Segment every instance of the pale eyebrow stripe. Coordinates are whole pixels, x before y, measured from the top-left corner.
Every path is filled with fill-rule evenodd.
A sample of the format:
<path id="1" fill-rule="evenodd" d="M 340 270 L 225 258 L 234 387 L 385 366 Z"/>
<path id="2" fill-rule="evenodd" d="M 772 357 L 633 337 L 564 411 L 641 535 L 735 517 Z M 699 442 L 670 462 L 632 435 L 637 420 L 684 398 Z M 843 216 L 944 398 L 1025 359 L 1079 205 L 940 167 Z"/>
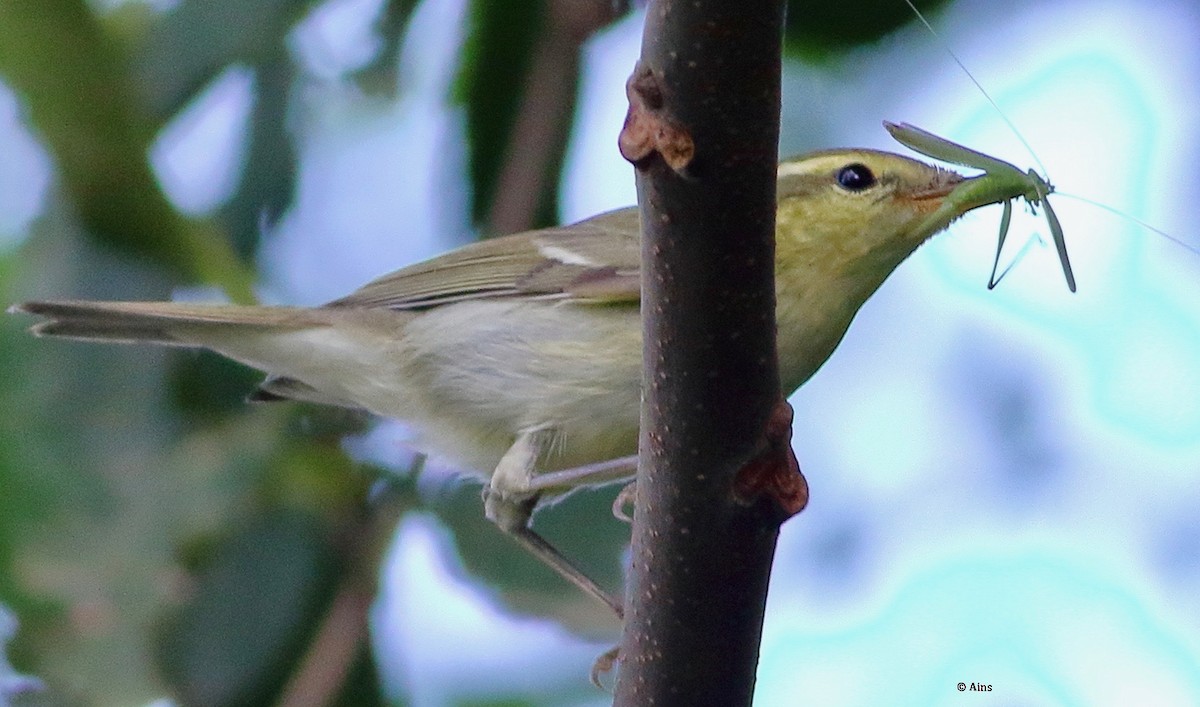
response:
<path id="1" fill-rule="evenodd" d="M 806 173 L 801 162 L 790 162 L 788 163 L 780 163 L 778 170 L 778 178 L 782 178 L 791 176 L 795 176 Z"/>

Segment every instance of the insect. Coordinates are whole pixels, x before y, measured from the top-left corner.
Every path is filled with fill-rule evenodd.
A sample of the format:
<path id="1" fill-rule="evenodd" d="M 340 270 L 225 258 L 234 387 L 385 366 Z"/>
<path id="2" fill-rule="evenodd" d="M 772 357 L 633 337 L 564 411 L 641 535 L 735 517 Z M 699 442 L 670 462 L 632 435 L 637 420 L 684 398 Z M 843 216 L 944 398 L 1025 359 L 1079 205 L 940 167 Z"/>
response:
<path id="1" fill-rule="evenodd" d="M 1023 197 L 1033 209 L 1043 208 L 1067 284 L 1071 292 L 1076 292 L 1075 280 L 1066 249 L 1062 226 L 1047 197 L 1057 191 L 1047 179 L 1033 169 L 1024 172 L 1012 164 L 969 148 L 908 124 L 893 124 L 885 122 L 885 126 L 895 139 L 911 149 L 932 158 L 958 165 L 982 170 L 986 173 L 976 178 L 971 189 L 962 191 L 955 203 L 963 206 L 1002 203 L 1004 208 L 1000 225 L 996 254 L 988 284 L 990 290 L 998 284 L 997 269 L 1012 217 L 1012 200 Z M 943 46 L 948 54 L 983 95 L 1014 134 L 1046 172 L 1028 142 L 980 82 L 938 33 L 911 0 L 904 0 L 920 22 Z M 1062 194 L 1100 208 L 1157 234 L 1195 255 L 1200 255 L 1200 250 L 1180 239 L 1118 209 L 1079 195 Z"/>
<path id="2" fill-rule="evenodd" d="M 1046 217 L 1068 287 L 1072 293 L 1076 291 L 1076 283 L 1067 252 L 1062 226 L 1047 198 L 1055 188 L 1033 169 L 1023 172 L 1013 164 L 958 144 L 906 123 L 896 124 L 885 121 L 884 125 L 893 138 L 910 149 L 932 158 L 962 166 L 983 170 L 984 174 L 969 180 L 970 188 L 961 188 L 953 197 L 954 206 L 965 211 L 975 207 L 993 203 L 1003 203 L 1003 210 L 995 259 L 988 285 L 989 289 L 994 288 L 998 281 L 996 274 L 1002 250 L 1011 223 L 1013 199 L 1023 198 L 1035 209 L 1039 206 L 1044 208 Z"/>
<path id="3" fill-rule="evenodd" d="M 968 202 L 977 205 L 1003 203 L 1003 211 L 994 261 L 987 288 L 992 289 L 998 284 L 997 269 L 1012 217 L 1012 200 L 1023 197 L 1034 210 L 1039 206 L 1044 207 L 1046 217 L 1068 287 L 1073 294 L 1076 290 L 1076 283 L 1067 252 L 1061 224 L 1047 198 L 1055 190 L 1052 184 L 1033 169 L 1023 172 L 1013 164 L 966 147 L 906 123 L 894 124 L 885 121 L 885 127 L 894 139 L 913 150 L 932 158 L 962 166 L 983 170 L 985 174 L 973 181 L 973 188 L 963 192 L 957 202 L 964 205 Z M 1033 152 L 1028 143 L 980 83 L 950 47 L 946 46 L 946 51 L 982 93 L 1029 151 Z M 911 0 L 904 0 L 920 22 L 941 42 L 941 37 Z"/>

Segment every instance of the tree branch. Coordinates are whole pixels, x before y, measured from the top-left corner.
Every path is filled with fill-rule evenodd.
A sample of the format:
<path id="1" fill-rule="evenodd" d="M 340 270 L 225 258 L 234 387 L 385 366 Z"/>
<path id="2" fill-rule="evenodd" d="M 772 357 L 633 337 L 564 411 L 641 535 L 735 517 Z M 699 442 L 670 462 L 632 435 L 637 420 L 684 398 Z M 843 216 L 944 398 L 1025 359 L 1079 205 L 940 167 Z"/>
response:
<path id="1" fill-rule="evenodd" d="M 643 227 L 644 400 L 631 572 L 615 704 L 749 704 L 752 694 L 769 572 L 779 525 L 802 507 L 808 496 L 790 447 L 791 411 L 781 397 L 776 357 L 774 305 L 774 233 L 783 1 L 775 0 L 662 2 L 650 2 L 641 58 L 627 86 L 631 106 L 620 139 L 622 154 L 635 164 Z"/>

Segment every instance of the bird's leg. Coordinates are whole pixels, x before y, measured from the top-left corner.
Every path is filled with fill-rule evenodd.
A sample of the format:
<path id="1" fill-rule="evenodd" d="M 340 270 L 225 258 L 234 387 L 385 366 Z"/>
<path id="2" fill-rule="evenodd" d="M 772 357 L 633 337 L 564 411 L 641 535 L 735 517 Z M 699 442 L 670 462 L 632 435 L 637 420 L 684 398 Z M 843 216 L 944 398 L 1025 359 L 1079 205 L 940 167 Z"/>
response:
<path id="1" fill-rule="evenodd" d="M 585 573 L 568 560 L 561 552 L 528 526 L 523 526 L 512 530 L 506 530 L 523 547 L 566 580 L 584 592 L 600 601 L 610 608 L 619 619 L 623 619 L 623 603 L 603 589 Z"/>
<path id="2" fill-rule="evenodd" d="M 529 527 L 531 516 L 542 491 L 532 487 L 535 465 L 550 441 L 553 432 L 545 429 L 524 430 L 498 464 L 484 493 L 485 515 L 494 523 L 532 554 L 570 583 L 607 605 L 619 618 L 623 618 L 623 605 L 565 557 L 552 545 Z"/>
<path id="3" fill-rule="evenodd" d="M 530 480 L 529 489 L 543 492 L 554 490 L 564 491 L 583 486 L 600 485 L 630 479 L 636 474 L 638 461 L 637 454 L 592 464 L 549 472 L 539 473 Z"/>

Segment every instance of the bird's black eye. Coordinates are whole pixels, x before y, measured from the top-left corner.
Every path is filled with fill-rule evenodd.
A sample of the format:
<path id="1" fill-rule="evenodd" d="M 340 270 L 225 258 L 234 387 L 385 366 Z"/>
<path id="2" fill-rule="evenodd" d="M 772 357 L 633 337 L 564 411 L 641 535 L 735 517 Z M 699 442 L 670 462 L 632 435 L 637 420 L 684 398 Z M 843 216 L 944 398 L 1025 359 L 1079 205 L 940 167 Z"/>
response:
<path id="1" fill-rule="evenodd" d="M 876 183 L 876 177 L 868 167 L 860 163 L 853 163 L 841 168 L 836 175 L 838 184 L 850 192 L 858 192 L 869 188 Z"/>

